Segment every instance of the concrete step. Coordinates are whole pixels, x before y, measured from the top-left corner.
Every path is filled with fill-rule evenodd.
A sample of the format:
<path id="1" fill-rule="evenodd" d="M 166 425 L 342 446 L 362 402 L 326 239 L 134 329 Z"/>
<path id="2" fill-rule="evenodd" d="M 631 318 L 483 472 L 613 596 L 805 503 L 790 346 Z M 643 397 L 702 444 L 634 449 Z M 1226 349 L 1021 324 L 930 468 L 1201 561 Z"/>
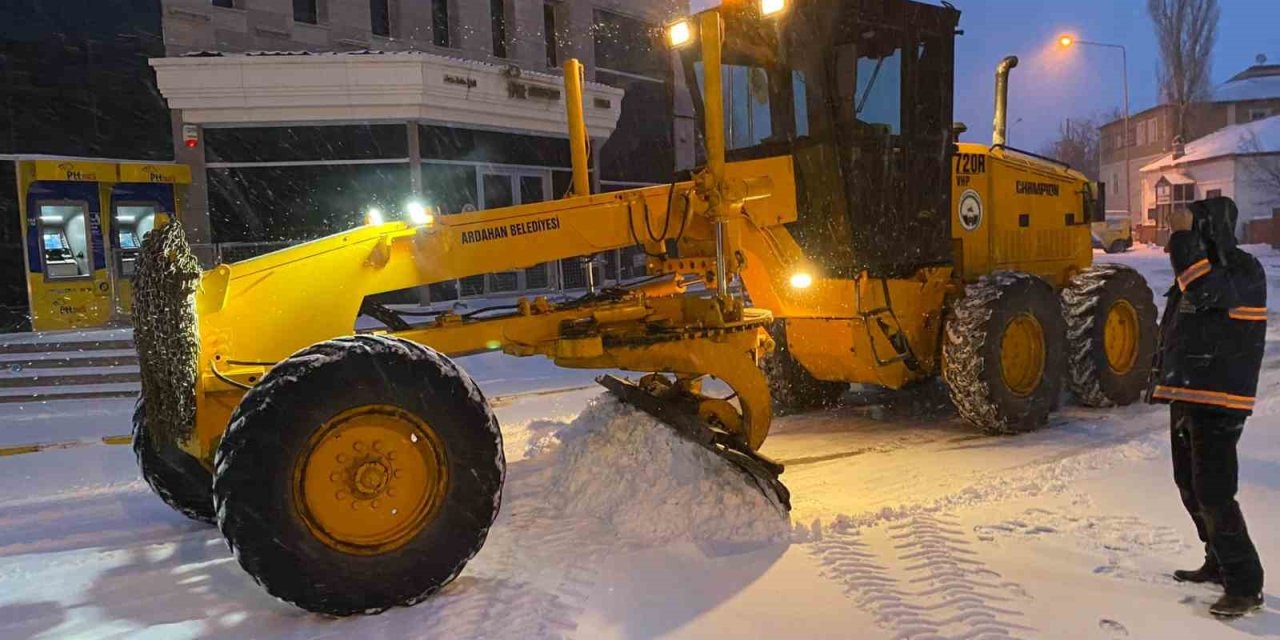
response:
<path id="1" fill-rule="evenodd" d="M 15 354 L 31 354 L 57 352 L 86 352 L 106 350 L 130 350 L 134 349 L 132 329 L 98 329 L 32 333 L 17 333 L 0 335 L 0 355 Z"/>
<path id="2" fill-rule="evenodd" d="M 131 349 L 108 350 L 79 352 L 58 352 L 0 354 L 0 371 L 8 370 L 14 373 L 31 369 L 52 369 L 112 367 L 131 366 L 136 367 L 138 363 L 136 352 Z"/>
<path id="3" fill-rule="evenodd" d="M 26 371 L 15 374 L 7 370 L 0 371 L 0 389 L 65 387 L 69 386 L 126 383 L 139 383 L 140 377 L 137 367 L 121 367 L 117 368 L 53 370 L 57 373 L 44 373 L 50 370 L 35 370 L 39 375 L 31 375 Z"/>
<path id="4" fill-rule="evenodd" d="M 78 385 L 0 388 L 0 404 L 27 403 L 35 403 L 52 401 L 124 398 L 136 398 L 140 392 L 140 385 L 134 381 L 124 383 L 105 383 Z"/>

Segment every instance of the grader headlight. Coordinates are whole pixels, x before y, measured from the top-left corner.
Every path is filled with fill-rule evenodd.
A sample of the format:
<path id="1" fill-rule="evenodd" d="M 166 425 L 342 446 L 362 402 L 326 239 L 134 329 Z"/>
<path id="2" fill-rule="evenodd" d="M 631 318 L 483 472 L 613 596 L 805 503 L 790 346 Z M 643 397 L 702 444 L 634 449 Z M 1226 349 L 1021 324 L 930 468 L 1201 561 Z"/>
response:
<path id="1" fill-rule="evenodd" d="M 795 289 L 807 289 L 813 285 L 813 278 L 811 274 L 802 270 L 791 275 L 790 280 L 791 287 Z"/>
<path id="2" fill-rule="evenodd" d="M 786 0 L 760 0 L 759 6 L 761 16 L 768 17 L 779 14 L 785 10 L 787 6 Z"/>
<path id="3" fill-rule="evenodd" d="M 680 48 L 692 42 L 694 38 L 694 31 L 691 23 L 687 18 L 673 23 L 667 26 L 667 38 L 669 45 L 673 48 Z"/>
<path id="4" fill-rule="evenodd" d="M 371 207 L 366 210 L 365 219 L 365 224 L 371 226 L 376 226 L 384 223 L 385 219 L 380 209 L 375 207 Z"/>
<path id="5" fill-rule="evenodd" d="M 434 216 L 423 203 L 416 201 L 412 201 L 407 206 L 407 211 L 411 224 L 415 226 L 430 226 L 434 224 Z"/>

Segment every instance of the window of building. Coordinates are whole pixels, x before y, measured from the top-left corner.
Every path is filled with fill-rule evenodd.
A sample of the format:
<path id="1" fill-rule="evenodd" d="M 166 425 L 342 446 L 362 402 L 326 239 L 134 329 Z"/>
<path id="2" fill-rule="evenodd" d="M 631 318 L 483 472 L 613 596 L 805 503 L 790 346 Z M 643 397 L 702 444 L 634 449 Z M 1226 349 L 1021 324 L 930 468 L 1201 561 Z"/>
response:
<path id="1" fill-rule="evenodd" d="M 216 7 L 227 8 L 231 9 L 236 8 L 236 0 L 212 0 L 212 5 Z"/>
<path id="2" fill-rule="evenodd" d="M 506 0 L 490 0 L 492 41 L 492 52 L 494 56 L 502 58 L 508 57 L 508 36 L 507 21 Z"/>
<path id="3" fill-rule="evenodd" d="M 386 37 L 391 37 L 391 13 L 390 0 L 369 0 L 370 8 L 371 32 L 375 35 Z"/>
<path id="4" fill-rule="evenodd" d="M 1248 113 L 1249 118 L 1248 119 L 1250 122 L 1264 119 L 1270 117 L 1271 113 L 1270 109 L 1250 109 Z"/>
<path id="5" fill-rule="evenodd" d="M 432 0 L 432 33 L 433 45 L 441 47 L 448 47 L 452 46 L 452 42 L 449 18 L 449 4 L 450 0 Z"/>
<path id="6" fill-rule="evenodd" d="M 1147 125 L 1148 131 L 1147 136 L 1149 144 L 1154 144 L 1159 141 L 1158 124 L 1158 118 L 1153 118 L 1147 121 Z"/>
<path id="7" fill-rule="evenodd" d="M 1212 189 L 1207 191 L 1205 195 L 1206 199 L 1216 198 L 1222 196 L 1222 189 Z"/>
<path id="8" fill-rule="evenodd" d="M 596 66 L 601 70 L 664 82 L 667 74 L 668 58 L 660 41 L 661 30 L 655 26 L 634 18 L 603 10 L 595 10 L 593 30 L 595 49 Z"/>
<path id="9" fill-rule="evenodd" d="M 1146 122 L 1141 122 L 1137 125 L 1136 138 L 1136 144 L 1139 146 L 1143 146 L 1147 144 L 1147 129 Z"/>
<path id="10" fill-rule="evenodd" d="M 544 2 L 543 7 L 543 26 L 545 53 L 547 66 L 554 68 L 559 66 L 558 55 L 558 46 L 556 12 L 556 4 L 549 2 Z"/>
<path id="11" fill-rule="evenodd" d="M 318 0 L 293 0 L 293 15 L 294 21 L 309 24 L 317 24 L 319 20 Z"/>
<path id="12" fill-rule="evenodd" d="M 1195 184 L 1191 183 L 1181 184 L 1171 184 L 1167 179 L 1163 178 L 1155 185 L 1157 224 L 1162 228 L 1168 229 L 1172 213 L 1186 211 L 1188 204 L 1195 200 Z"/>

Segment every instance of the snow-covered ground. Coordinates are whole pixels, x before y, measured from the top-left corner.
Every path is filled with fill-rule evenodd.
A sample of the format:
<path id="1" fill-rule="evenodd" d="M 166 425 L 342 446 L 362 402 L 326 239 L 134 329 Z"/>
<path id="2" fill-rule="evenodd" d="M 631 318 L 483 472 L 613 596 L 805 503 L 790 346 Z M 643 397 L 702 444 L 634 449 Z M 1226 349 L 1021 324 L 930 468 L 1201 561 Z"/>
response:
<path id="1" fill-rule="evenodd" d="M 763 451 L 785 463 L 794 506 L 789 523 L 768 503 L 650 423 L 599 398 L 588 374 L 490 354 L 461 361 L 495 402 L 510 466 L 502 513 L 485 547 L 455 583 L 420 605 L 370 617 L 335 620 L 314 616 L 272 600 L 239 569 L 217 532 L 170 512 L 137 477 L 129 447 L 101 445 L 99 437 L 127 433 L 131 401 L 63 402 L 0 408 L 0 445 L 83 438 L 84 446 L 0 458 L 0 638 L 208 637 L 607 638 L 683 637 L 908 638 L 1280 638 L 1280 598 L 1268 587 L 1266 611 L 1226 624 L 1207 615 L 1214 588 L 1176 584 L 1167 575 L 1173 568 L 1196 566 L 1203 553 L 1169 476 L 1166 409 L 1138 406 L 1108 412 L 1067 406 L 1043 431 L 1018 437 L 978 436 L 953 416 L 939 387 L 925 387 L 889 400 L 851 396 L 837 410 L 779 419 Z M 1258 412 L 1248 423 L 1243 441 L 1240 499 L 1265 564 L 1280 565 L 1280 323 L 1273 313 Z M 1173 280 L 1166 256 L 1155 248 L 1097 258 L 1134 264 L 1160 293 Z M 1280 298 L 1280 253 L 1253 246 L 1267 266 L 1273 309 Z"/>

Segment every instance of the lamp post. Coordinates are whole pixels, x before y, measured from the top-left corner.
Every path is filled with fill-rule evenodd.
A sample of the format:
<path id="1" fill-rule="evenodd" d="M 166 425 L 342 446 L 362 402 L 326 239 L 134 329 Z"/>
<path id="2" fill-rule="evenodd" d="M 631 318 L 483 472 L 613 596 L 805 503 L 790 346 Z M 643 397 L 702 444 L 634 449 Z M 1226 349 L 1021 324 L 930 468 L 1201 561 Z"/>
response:
<path id="1" fill-rule="evenodd" d="M 1132 222 L 1134 212 L 1132 198 L 1130 166 L 1131 158 L 1131 146 L 1128 138 L 1130 127 L 1129 94 L 1127 64 L 1127 50 L 1123 45 L 1079 40 L 1068 34 L 1062 34 L 1058 40 L 1058 44 L 1065 49 L 1075 45 L 1084 45 L 1111 48 L 1120 50 L 1122 57 L 1124 104 L 1124 132 L 1122 137 L 1124 152 L 1126 205 Z"/>

